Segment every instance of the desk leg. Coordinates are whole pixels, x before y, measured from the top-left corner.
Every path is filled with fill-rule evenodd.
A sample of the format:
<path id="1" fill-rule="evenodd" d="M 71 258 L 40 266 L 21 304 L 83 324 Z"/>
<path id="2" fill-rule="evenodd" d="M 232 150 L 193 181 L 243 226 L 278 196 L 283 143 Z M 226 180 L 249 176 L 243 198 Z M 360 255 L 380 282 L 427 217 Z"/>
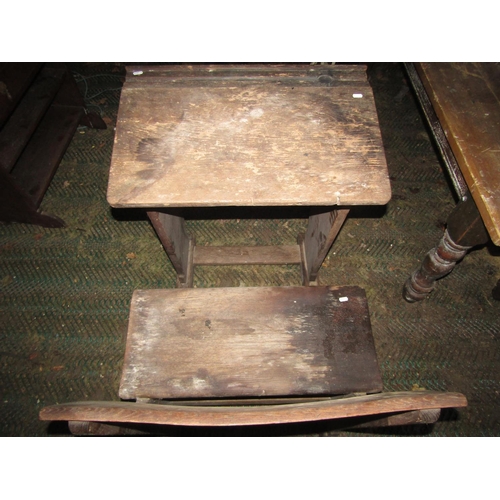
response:
<path id="1" fill-rule="evenodd" d="M 193 251 L 195 243 L 194 237 L 189 236 L 185 228 L 185 222 L 183 217 L 176 216 L 161 212 L 149 211 L 148 216 L 177 274 L 177 287 L 182 288 L 193 287 Z"/>
<path id="2" fill-rule="evenodd" d="M 322 264 L 347 217 L 350 209 L 338 209 L 326 213 L 310 216 L 305 235 L 300 235 L 297 240 L 301 250 L 302 266 L 302 277 L 303 285 L 307 286 L 316 284 L 317 276 Z"/>
<path id="3" fill-rule="evenodd" d="M 425 299 L 434 289 L 436 281 L 450 273 L 458 262 L 466 255 L 467 251 L 475 246 L 488 243 L 489 237 L 476 206 L 469 194 L 466 201 L 461 201 L 455 208 L 449 217 L 447 223 L 447 228 L 439 244 L 428 253 L 419 268 L 407 280 L 403 289 L 403 296 L 406 301 L 413 302 Z"/>

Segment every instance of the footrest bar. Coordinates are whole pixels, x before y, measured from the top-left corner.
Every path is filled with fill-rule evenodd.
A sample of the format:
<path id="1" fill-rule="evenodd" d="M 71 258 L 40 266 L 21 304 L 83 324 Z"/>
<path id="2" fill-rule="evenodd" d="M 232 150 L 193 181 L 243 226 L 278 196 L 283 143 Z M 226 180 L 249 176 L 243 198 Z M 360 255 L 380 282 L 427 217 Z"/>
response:
<path id="1" fill-rule="evenodd" d="M 276 265 L 297 264 L 301 264 L 301 259 L 300 250 L 298 245 L 283 245 L 281 246 L 199 246 L 195 247 L 194 258 L 194 265 L 245 265 L 249 264 L 256 265 L 262 264 L 265 265 L 272 264 Z"/>

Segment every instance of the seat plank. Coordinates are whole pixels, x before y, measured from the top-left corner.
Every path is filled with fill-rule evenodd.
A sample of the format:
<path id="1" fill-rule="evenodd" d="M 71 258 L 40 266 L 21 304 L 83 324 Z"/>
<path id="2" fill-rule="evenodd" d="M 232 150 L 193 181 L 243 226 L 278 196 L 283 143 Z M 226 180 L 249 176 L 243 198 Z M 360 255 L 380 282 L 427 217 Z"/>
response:
<path id="1" fill-rule="evenodd" d="M 354 392 L 381 392 L 382 384 L 372 336 L 366 295 L 360 287 L 252 287 L 236 288 L 150 290 L 136 290 L 132 299 L 123 371 L 119 394 L 122 399 L 152 398 L 162 399 L 344 394 Z"/>

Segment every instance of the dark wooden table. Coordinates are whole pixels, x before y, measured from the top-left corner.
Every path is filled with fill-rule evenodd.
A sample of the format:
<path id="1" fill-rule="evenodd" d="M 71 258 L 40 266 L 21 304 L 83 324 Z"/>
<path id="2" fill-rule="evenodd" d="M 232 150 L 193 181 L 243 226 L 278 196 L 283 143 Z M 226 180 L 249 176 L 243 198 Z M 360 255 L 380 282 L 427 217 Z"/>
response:
<path id="1" fill-rule="evenodd" d="M 410 79 L 426 116 L 458 195 L 459 202 L 447 221 L 447 228 L 439 244 L 428 253 L 422 264 L 407 281 L 404 287 L 404 298 L 410 302 L 422 300 L 434 289 L 436 280 L 450 273 L 458 261 L 462 259 L 471 248 L 492 241 L 496 246 L 500 244 L 500 63 L 420 63 L 406 65 Z"/>

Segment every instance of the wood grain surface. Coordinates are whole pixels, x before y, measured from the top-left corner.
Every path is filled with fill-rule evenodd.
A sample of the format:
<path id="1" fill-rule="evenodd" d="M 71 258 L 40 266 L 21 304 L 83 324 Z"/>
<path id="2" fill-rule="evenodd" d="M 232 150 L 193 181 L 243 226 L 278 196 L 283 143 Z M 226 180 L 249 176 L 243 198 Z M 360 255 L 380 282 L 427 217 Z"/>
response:
<path id="1" fill-rule="evenodd" d="M 136 290 L 132 299 L 124 363 L 119 393 L 122 399 L 152 398 L 161 399 L 343 394 L 354 392 L 381 392 L 382 384 L 372 337 L 366 295 L 360 287 L 282 287 L 242 288 L 229 288 L 150 290 Z"/>
<path id="2" fill-rule="evenodd" d="M 349 209 L 341 209 L 312 216 L 309 219 L 307 229 L 303 238 L 304 248 L 304 258 L 306 262 L 304 262 L 305 273 L 302 273 L 308 278 L 302 283 L 306 285 L 310 282 L 316 280 L 320 268 L 349 213 Z"/>
<path id="3" fill-rule="evenodd" d="M 500 63 L 418 63 L 416 68 L 437 114 L 458 164 L 494 244 L 500 245 L 500 67 Z"/>
<path id="4" fill-rule="evenodd" d="M 213 67 L 136 67 L 129 70 L 121 95 L 108 189 L 108 201 L 114 207 L 278 206 L 301 205 L 343 205 L 386 204 L 390 198 L 390 185 L 373 96 L 363 68 L 346 66 L 328 70 L 311 70 L 310 66 L 277 68 L 263 66 L 259 67 L 235 66 Z"/>
<path id="5" fill-rule="evenodd" d="M 40 420 L 52 420 L 141 423 L 198 426 L 224 426 L 269 424 L 324 420 L 430 409 L 467 407 L 466 397 L 459 393 L 422 391 L 420 392 L 400 392 L 377 394 L 296 404 L 266 405 L 231 407 L 199 407 L 163 404 L 130 403 L 124 402 L 80 402 L 57 405 L 43 408 L 40 413 Z"/>

